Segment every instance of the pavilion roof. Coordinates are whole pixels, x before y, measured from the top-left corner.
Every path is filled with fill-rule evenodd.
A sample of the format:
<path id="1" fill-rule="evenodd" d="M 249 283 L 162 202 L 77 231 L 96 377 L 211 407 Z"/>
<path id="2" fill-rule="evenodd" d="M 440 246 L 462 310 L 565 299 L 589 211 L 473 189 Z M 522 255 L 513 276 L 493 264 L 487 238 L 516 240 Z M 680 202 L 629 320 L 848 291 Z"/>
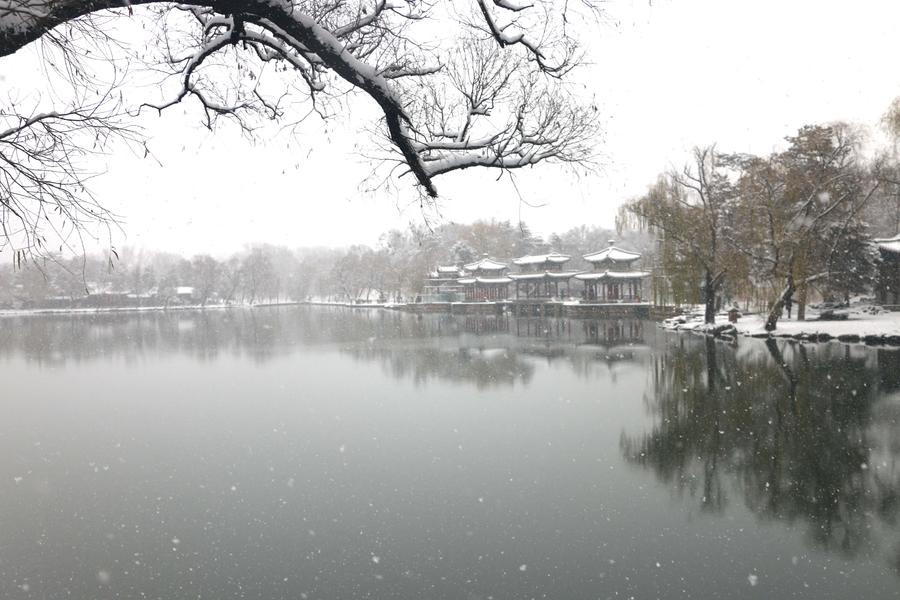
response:
<path id="1" fill-rule="evenodd" d="M 514 259 L 512 262 L 519 266 L 541 264 L 548 262 L 556 264 L 561 264 L 570 261 L 572 256 L 551 252 L 553 253 L 538 255 L 529 255 Z"/>
<path id="2" fill-rule="evenodd" d="M 495 261 L 486 257 L 472 263 L 466 264 L 463 268 L 467 271 L 472 271 L 485 270 L 490 271 L 494 270 L 499 271 L 508 268 L 506 264 Z"/>
<path id="3" fill-rule="evenodd" d="M 470 278 L 464 278 L 459 280 L 459 283 L 464 285 L 485 284 L 507 284 L 513 281 L 508 277 L 472 277 Z"/>
<path id="4" fill-rule="evenodd" d="M 528 273 L 522 273 L 510 274 L 509 277 L 514 280 L 519 280 L 523 281 L 548 279 L 553 280 L 563 280 L 568 279 L 580 273 L 580 271 L 564 271 L 560 272 L 544 271 L 546 272 Z"/>
<path id="5" fill-rule="evenodd" d="M 651 273 L 644 271 L 608 271 L 580 273 L 574 276 L 577 279 L 585 281 L 593 280 L 614 279 L 640 279 L 649 276 Z"/>
<path id="6" fill-rule="evenodd" d="M 610 245 L 609 247 L 597 252 L 587 254 L 583 256 L 584 260 L 593 263 L 608 260 L 614 262 L 632 262 L 641 258 L 641 254 L 639 253 L 626 250 Z"/>

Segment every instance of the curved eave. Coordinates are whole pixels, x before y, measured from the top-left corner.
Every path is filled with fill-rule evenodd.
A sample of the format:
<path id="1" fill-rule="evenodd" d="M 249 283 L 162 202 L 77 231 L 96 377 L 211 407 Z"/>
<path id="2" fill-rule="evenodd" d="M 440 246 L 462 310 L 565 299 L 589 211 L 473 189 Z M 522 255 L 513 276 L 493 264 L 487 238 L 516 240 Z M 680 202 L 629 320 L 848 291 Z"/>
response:
<path id="1" fill-rule="evenodd" d="M 521 257 L 513 260 L 513 264 L 520 266 L 540 264 L 546 263 L 561 264 L 570 261 L 572 256 L 559 254 L 552 254 L 548 255 L 538 255 Z"/>
<path id="2" fill-rule="evenodd" d="M 617 263 L 627 263 L 632 262 L 641 258 L 641 254 L 613 247 L 596 252 L 583 255 L 583 259 L 592 263 L 606 261 Z"/>
<path id="3" fill-rule="evenodd" d="M 464 265 L 463 269 L 468 272 L 483 271 L 499 271 L 507 268 L 509 265 L 485 258 L 478 261 Z"/>
<path id="4" fill-rule="evenodd" d="M 575 278 L 584 281 L 595 281 L 608 279 L 611 280 L 634 279 L 640 279 L 651 276 L 649 272 L 640 271 L 628 272 L 605 271 L 601 273 L 584 273 L 575 275 Z"/>
<path id="5" fill-rule="evenodd" d="M 578 271 L 571 271 L 567 272 L 556 272 L 528 273 L 510 274 L 509 278 L 519 281 L 530 281 L 553 280 L 566 280 L 578 274 Z"/>
<path id="6" fill-rule="evenodd" d="M 487 284 L 485 285 L 498 284 L 507 284 L 513 282 L 509 277 L 487 278 L 475 277 L 477 278 L 470 278 L 460 279 L 459 283 L 464 285 Z"/>

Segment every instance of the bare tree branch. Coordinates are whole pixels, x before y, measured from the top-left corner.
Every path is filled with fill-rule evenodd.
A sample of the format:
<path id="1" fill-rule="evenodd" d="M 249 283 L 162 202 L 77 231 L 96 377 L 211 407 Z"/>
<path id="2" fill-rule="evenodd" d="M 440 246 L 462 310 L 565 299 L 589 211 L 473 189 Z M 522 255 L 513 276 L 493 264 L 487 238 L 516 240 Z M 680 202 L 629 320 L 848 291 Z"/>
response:
<path id="1" fill-rule="evenodd" d="M 575 166 L 591 166 L 598 125 L 596 110 L 568 92 L 562 78 L 581 62 L 581 48 L 567 26 L 576 5 L 586 14 L 597 15 L 599 3 L 591 0 L 559 5 L 551 0 L 516 1 L 512 0 L 469 0 L 452 6 L 432 0 L 187 0 L 177 5 L 151 0 L 29 0 L 0 0 L 0 57 L 6 56 L 41 38 L 51 40 L 65 53 L 64 68 L 74 85 L 91 70 L 80 62 L 84 53 L 78 42 L 56 34 L 60 27 L 74 27 L 110 50 L 100 53 L 108 60 L 126 45 L 105 37 L 105 22 L 155 11 L 152 25 L 160 38 L 160 61 L 145 66 L 178 83 L 174 94 L 159 101 L 144 100 L 137 109 L 120 112 L 132 116 L 143 106 L 162 111 L 190 97 L 198 100 L 209 128 L 221 117 L 235 120 L 249 136 L 254 132 L 254 118 L 291 120 L 290 107 L 294 102 L 308 102 L 313 111 L 325 117 L 329 98 L 340 98 L 350 91 L 361 92 L 381 108 L 380 128 L 388 142 L 391 161 L 400 161 L 428 197 L 437 197 L 436 176 L 477 166 L 507 171 L 550 161 Z M 435 21 L 457 26 L 455 48 L 440 52 L 432 41 Z M 449 13 L 461 8 L 468 11 L 461 28 Z M 25 127 L 22 121 L 8 125 L 36 131 L 42 120 Z M 33 180 L 41 176 L 36 170 L 23 169 Z M 147 62 L 143 52 L 129 58 Z M 77 114 L 85 114 L 86 105 L 75 109 Z M 16 200 L 5 199 L 8 211 Z M 416 25 L 431 22 L 419 32 Z"/>

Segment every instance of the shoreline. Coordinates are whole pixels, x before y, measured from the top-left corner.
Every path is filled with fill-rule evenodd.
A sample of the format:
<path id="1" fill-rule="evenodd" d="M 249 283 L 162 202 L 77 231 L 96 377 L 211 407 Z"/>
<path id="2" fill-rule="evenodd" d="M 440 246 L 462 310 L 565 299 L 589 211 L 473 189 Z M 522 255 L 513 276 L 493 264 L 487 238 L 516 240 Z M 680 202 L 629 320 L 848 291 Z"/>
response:
<path id="1" fill-rule="evenodd" d="M 740 317 L 737 323 L 731 324 L 725 314 L 716 315 L 715 325 L 706 325 L 700 317 L 678 316 L 658 322 L 658 327 L 665 331 L 706 335 L 733 341 L 738 337 L 748 337 L 758 339 L 780 339 L 811 343 L 837 342 L 851 344 L 900 347 L 900 312 L 884 311 L 869 305 L 843 311 L 849 316 L 844 320 L 819 320 L 814 313 L 809 320 L 780 319 L 776 330 L 769 332 L 764 329 L 763 315 L 751 314 Z M 288 306 L 311 306 L 335 308 L 401 310 L 407 307 L 409 303 L 361 303 L 310 301 L 286 301 L 252 304 L 173 305 L 167 306 L 69 308 L 19 309 L 0 310 L 0 318 L 51 316 L 79 316 L 101 314 L 180 312 L 216 310 L 239 310 Z M 562 318 L 586 318 L 577 316 L 566 316 Z"/>
<path id="2" fill-rule="evenodd" d="M 113 307 L 83 307 L 61 308 L 7 309 L 0 309 L 0 318 L 39 316 L 108 314 L 118 313 L 169 312 L 201 311 L 212 310 L 239 310 L 261 308 L 269 308 L 287 306 L 315 306 L 361 308 L 379 308 L 392 309 L 391 304 L 362 304 L 334 303 L 307 301 L 285 301 L 281 302 L 269 302 L 249 304 L 166 305 Z"/>
<path id="3" fill-rule="evenodd" d="M 659 326 L 666 331 L 694 333 L 733 340 L 740 336 L 761 339 L 781 339 L 812 343 L 832 342 L 900 347 L 900 312 L 884 311 L 869 305 L 843 310 L 847 317 L 842 320 L 819 320 L 814 313 L 808 320 L 780 319 L 775 331 L 766 331 L 764 327 L 765 317 L 757 314 L 743 316 L 735 323 L 729 323 L 727 315 L 716 315 L 716 323 L 708 325 L 696 318 L 676 317 L 663 321 Z"/>
<path id="4" fill-rule="evenodd" d="M 10 309 L 0 310 L 0 318 L 39 316 L 74 315 L 85 315 L 119 313 L 154 312 L 219 310 L 253 308 L 249 305 L 180 305 L 176 306 L 115 307 L 69 308 Z"/>

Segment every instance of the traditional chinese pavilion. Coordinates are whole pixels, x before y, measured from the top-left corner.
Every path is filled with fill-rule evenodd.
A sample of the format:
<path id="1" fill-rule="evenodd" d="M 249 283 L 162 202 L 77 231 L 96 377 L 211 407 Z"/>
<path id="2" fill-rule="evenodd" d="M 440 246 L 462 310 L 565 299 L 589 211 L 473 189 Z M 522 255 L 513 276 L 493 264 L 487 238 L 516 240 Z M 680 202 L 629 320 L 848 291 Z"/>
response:
<path id="1" fill-rule="evenodd" d="M 541 299 L 560 298 L 560 287 L 562 283 L 565 297 L 570 295 L 570 279 L 579 272 L 564 269 L 565 264 L 572 259 L 569 255 L 555 253 L 525 256 L 516 259 L 512 262 L 520 268 L 520 272 L 508 275 L 515 282 L 515 299 Z"/>
<path id="2" fill-rule="evenodd" d="M 879 251 L 881 258 L 878 269 L 878 274 L 876 286 L 876 294 L 879 303 L 883 305 L 900 305 L 900 234 L 891 238 L 882 238 L 873 240 Z"/>
<path id="3" fill-rule="evenodd" d="M 610 302 L 642 302 L 643 280 L 651 274 L 638 269 L 641 254 L 616 247 L 611 239 L 608 247 L 598 252 L 584 255 L 583 259 L 592 265 L 591 271 L 573 276 L 584 282 L 584 301 L 601 303 Z"/>
<path id="4" fill-rule="evenodd" d="M 456 265 L 448 265 L 446 266 L 438 266 L 434 271 L 430 273 L 423 286 L 423 294 L 425 302 L 452 302 L 462 299 L 464 287 L 460 284 L 459 280 L 463 273 L 460 267 Z"/>
<path id="5" fill-rule="evenodd" d="M 506 300 L 509 295 L 509 285 L 513 280 L 507 276 L 508 266 L 485 257 L 480 260 L 463 266 L 464 276 L 459 279 L 459 284 L 463 286 L 466 301 L 472 302 Z"/>

